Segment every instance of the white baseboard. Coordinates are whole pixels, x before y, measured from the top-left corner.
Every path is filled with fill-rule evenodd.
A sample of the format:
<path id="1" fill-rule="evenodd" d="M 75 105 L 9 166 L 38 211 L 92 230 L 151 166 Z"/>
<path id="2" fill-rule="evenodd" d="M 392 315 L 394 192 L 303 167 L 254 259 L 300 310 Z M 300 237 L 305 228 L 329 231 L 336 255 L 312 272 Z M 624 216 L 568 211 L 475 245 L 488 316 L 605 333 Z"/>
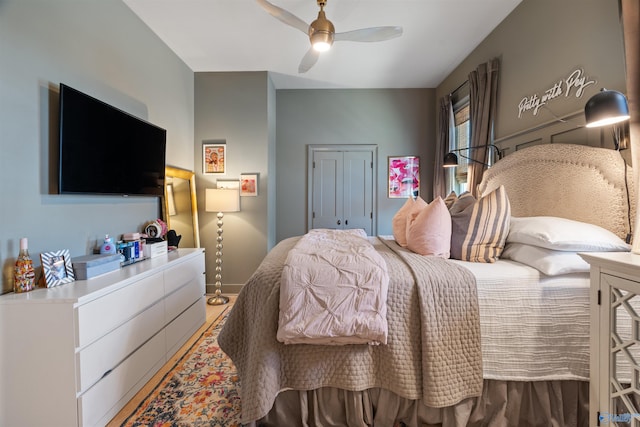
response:
<path id="1" fill-rule="evenodd" d="M 242 284 L 223 284 L 221 288 L 222 293 L 223 295 L 228 294 L 238 294 L 244 285 Z M 215 292 L 215 285 L 213 284 L 206 284 L 206 293 L 209 294 L 214 294 Z"/>

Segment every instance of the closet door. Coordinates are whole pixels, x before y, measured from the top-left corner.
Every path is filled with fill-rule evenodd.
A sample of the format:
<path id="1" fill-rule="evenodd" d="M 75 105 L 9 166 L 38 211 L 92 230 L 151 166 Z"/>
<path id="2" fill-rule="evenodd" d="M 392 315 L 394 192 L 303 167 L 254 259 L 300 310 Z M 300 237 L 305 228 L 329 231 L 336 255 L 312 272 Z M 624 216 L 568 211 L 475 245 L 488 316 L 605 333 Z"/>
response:
<path id="1" fill-rule="evenodd" d="M 309 153 L 310 162 L 309 187 L 309 215 L 308 229 L 319 228 L 339 229 L 362 228 L 369 235 L 373 235 L 375 231 L 375 215 L 374 211 L 375 197 L 374 186 L 375 166 L 375 146 L 311 146 Z"/>
<path id="2" fill-rule="evenodd" d="M 373 202 L 372 203 L 373 189 L 373 154 L 370 152 L 358 151 L 343 152 L 343 180 L 344 184 L 343 189 L 343 206 L 344 228 L 362 228 L 366 231 L 368 236 L 372 234 Z"/>
<path id="3" fill-rule="evenodd" d="M 313 157 L 312 186 L 312 204 L 313 208 L 312 221 L 312 228 L 320 228 L 339 229 L 343 228 L 343 189 L 344 185 L 343 174 L 343 152 L 327 152 L 316 152 Z"/>

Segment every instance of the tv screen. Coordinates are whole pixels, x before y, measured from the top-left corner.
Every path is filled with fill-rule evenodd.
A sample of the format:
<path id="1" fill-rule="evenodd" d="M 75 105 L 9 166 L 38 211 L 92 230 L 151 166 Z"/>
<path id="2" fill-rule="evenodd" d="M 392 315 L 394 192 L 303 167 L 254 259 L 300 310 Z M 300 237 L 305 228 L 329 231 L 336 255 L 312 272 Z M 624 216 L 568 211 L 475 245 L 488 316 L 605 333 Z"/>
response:
<path id="1" fill-rule="evenodd" d="M 138 118 L 64 84 L 60 84 L 60 108 L 59 169 L 58 190 L 60 194 L 92 194 L 144 196 L 159 196 L 164 194 L 166 137 L 166 130 Z"/>

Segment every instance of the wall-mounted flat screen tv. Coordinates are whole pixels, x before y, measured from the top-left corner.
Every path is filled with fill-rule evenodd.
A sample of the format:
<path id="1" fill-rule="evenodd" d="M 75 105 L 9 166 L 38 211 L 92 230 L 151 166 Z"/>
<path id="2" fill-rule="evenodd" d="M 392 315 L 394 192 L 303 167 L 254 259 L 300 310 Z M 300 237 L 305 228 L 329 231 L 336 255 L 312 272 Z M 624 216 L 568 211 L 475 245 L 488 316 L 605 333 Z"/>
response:
<path id="1" fill-rule="evenodd" d="M 160 196 L 164 194 L 166 138 L 166 130 L 147 122 L 64 84 L 60 84 L 59 153 L 59 169 L 58 190 L 60 194 L 95 194 L 133 196 Z"/>

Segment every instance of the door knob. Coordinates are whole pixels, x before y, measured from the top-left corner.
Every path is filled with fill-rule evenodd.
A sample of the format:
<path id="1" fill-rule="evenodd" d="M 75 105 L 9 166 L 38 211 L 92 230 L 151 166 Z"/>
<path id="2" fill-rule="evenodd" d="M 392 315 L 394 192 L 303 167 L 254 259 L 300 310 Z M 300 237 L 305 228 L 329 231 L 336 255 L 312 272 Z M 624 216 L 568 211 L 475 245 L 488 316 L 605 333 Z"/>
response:
<path id="1" fill-rule="evenodd" d="M 341 221 L 339 219 L 337 222 L 337 225 L 341 225 Z"/>

